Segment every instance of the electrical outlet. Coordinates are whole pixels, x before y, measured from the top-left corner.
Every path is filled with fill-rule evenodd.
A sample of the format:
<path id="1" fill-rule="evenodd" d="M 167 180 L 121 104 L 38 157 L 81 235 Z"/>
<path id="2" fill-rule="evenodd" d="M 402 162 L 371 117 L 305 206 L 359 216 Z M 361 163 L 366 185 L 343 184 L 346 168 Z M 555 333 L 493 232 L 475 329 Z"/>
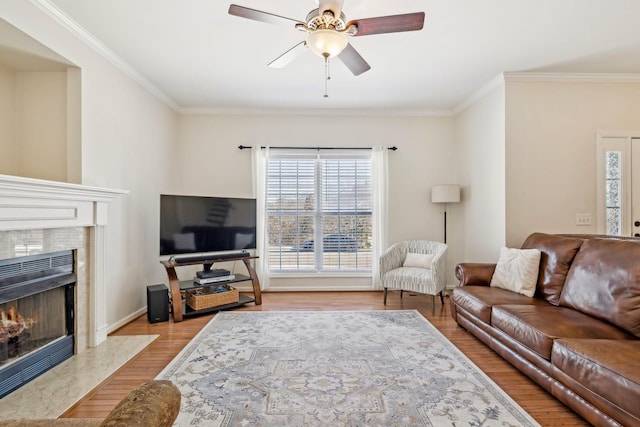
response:
<path id="1" fill-rule="evenodd" d="M 576 225 L 579 226 L 589 226 L 592 224 L 591 213 L 577 213 L 576 216 Z"/>

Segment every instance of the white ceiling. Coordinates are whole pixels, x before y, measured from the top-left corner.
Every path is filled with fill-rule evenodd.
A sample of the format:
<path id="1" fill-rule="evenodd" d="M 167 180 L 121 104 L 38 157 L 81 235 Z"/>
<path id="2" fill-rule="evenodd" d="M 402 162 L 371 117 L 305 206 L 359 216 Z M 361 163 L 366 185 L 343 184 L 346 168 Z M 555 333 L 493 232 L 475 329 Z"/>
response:
<path id="1" fill-rule="evenodd" d="M 132 68 L 171 100 L 175 107 L 186 111 L 255 109 L 314 110 L 337 109 L 415 112 L 452 112 L 466 99 L 501 73 L 522 71 L 547 72 L 640 74 L 640 0 L 630 0 L 344 0 L 344 10 L 347 20 L 422 11 L 426 12 L 425 26 L 421 31 L 350 38 L 351 43 L 371 66 L 371 70 L 356 78 L 338 61 L 332 62 L 328 98 L 324 98 L 324 66 L 321 59 L 308 52 L 283 69 L 267 68 L 268 63 L 305 38 L 303 33 L 297 30 L 231 16 L 227 13 L 231 1 L 213 0 L 39 0 L 60 11 Z M 236 4 L 304 21 L 308 12 L 318 6 L 314 0 L 233 0 Z"/>

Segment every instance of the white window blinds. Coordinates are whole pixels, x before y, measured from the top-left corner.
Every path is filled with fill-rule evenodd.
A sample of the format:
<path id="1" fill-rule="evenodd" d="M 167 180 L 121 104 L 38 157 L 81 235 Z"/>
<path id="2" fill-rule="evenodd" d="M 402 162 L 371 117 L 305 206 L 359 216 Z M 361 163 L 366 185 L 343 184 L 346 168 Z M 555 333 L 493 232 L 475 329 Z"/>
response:
<path id="1" fill-rule="evenodd" d="M 334 155 L 282 154 L 272 155 L 268 161 L 266 212 L 270 271 L 371 271 L 372 203 L 371 154 L 342 154 Z"/>

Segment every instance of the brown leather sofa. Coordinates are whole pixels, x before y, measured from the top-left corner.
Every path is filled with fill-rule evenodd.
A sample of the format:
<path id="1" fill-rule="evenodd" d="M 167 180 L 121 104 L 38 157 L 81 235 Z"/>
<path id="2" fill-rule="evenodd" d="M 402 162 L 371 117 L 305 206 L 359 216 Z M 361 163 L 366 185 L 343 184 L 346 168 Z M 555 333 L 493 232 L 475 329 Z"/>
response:
<path id="1" fill-rule="evenodd" d="M 565 404 L 595 426 L 640 426 L 640 309 L 640 239 L 624 239 L 599 236 L 555 235 L 534 233 L 525 240 L 521 248 L 538 248 L 541 252 L 538 280 L 534 297 L 529 297 L 490 285 L 496 264 L 462 263 L 455 268 L 461 286 L 454 289 L 450 299 L 453 319 L 463 327 Z"/>

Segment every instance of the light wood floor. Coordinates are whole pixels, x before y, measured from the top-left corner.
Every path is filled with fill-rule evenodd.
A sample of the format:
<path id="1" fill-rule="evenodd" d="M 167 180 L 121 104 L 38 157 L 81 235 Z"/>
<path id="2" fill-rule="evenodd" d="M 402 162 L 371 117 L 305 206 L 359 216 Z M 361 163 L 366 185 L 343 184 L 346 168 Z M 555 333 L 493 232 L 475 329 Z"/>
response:
<path id="1" fill-rule="evenodd" d="M 285 310 L 371 310 L 392 309 L 417 309 L 426 318 L 543 426 L 589 426 L 586 422 L 494 353 L 478 340 L 456 325 L 450 315 L 449 302 L 447 298 L 443 307 L 437 299 L 435 316 L 431 310 L 431 296 L 404 294 L 402 301 L 397 293 L 390 293 L 386 306 L 382 305 L 382 292 L 304 292 L 276 293 L 263 293 L 263 302 L 261 306 L 248 305 L 236 310 L 280 311 Z M 214 315 L 209 315 L 188 319 L 180 323 L 166 322 L 149 324 L 144 315 L 115 332 L 114 335 L 159 334 L 159 338 L 62 416 L 72 418 L 84 417 L 95 418 L 104 418 L 109 412 L 129 391 L 142 382 L 155 378 L 160 372 Z"/>

